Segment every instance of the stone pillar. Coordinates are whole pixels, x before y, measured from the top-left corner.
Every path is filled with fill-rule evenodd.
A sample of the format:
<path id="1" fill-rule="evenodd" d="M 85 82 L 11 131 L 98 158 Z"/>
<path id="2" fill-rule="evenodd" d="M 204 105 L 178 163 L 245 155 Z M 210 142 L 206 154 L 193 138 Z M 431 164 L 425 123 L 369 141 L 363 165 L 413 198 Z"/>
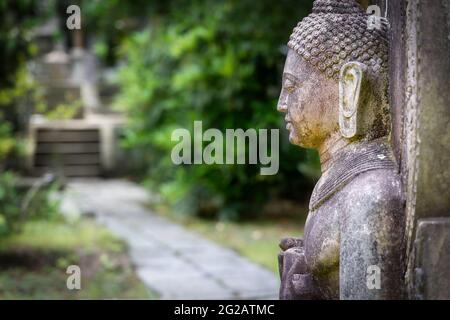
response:
<path id="1" fill-rule="evenodd" d="M 389 18 L 391 26 L 391 60 L 390 89 L 394 123 L 393 128 L 393 141 L 403 180 L 407 221 L 406 225 L 407 249 L 406 256 L 408 263 L 406 275 L 409 297 L 415 299 L 450 299 L 450 111 L 450 82 L 448 78 L 450 73 L 450 0 L 396 0 L 389 2 Z"/>

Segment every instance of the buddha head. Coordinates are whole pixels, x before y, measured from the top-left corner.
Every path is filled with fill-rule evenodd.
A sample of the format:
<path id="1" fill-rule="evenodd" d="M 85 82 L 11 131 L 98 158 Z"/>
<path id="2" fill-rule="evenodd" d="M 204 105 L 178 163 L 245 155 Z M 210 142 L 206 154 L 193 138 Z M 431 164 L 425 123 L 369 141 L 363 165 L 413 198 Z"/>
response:
<path id="1" fill-rule="evenodd" d="M 289 49 L 283 74 L 282 90 L 277 109 L 286 114 L 285 118 L 291 143 L 308 148 L 319 148 L 329 137 L 338 135 L 344 139 L 355 140 L 371 140 L 389 135 L 390 129 L 390 115 L 388 101 L 388 30 L 387 23 L 382 19 L 379 28 L 370 28 L 368 22 L 369 17 L 360 5 L 354 0 L 315 0 L 313 12 L 295 27 L 288 44 Z"/>

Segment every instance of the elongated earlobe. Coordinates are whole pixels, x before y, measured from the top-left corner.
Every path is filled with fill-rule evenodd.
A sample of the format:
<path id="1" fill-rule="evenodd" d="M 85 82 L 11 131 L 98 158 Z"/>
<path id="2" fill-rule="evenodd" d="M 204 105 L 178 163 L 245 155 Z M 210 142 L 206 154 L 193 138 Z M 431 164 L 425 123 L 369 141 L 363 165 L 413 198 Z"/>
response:
<path id="1" fill-rule="evenodd" d="M 361 129 L 358 123 L 359 118 L 361 115 L 360 107 L 361 97 L 361 85 L 362 85 L 367 67 L 363 64 L 358 62 L 349 62 L 342 66 L 340 74 L 339 87 L 339 119 L 340 131 L 343 137 L 348 138 L 352 138 L 360 133 Z"/>

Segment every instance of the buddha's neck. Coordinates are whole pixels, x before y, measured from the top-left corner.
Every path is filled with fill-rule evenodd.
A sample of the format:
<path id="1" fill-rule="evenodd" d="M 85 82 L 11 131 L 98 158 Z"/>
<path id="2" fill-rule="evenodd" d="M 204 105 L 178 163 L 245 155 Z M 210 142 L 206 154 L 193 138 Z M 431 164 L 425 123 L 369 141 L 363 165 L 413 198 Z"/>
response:
<path id="1" fill-rule="evenodd" d="M 326 173 L 333 165 L 343 154 L 356 147 L 360 145 L 365 143 L 365 141 L 351 141 L 343 137 L 340 132 L 335 132 L 326 139 L 324 143 L 320 146 L 319 151 L 321 164 L 321 168 L 322 174 Z"/>
<path id="2" fill-rule="evenodd" d="M 350 143 L 347 139 L 343 138 L 339 132 L 337 132 L 328 137 L 325 141 L 319 148 L 322 175 L 323 174 L 328 171 L 328 170 L 339 156 L 342 152 Z"/>

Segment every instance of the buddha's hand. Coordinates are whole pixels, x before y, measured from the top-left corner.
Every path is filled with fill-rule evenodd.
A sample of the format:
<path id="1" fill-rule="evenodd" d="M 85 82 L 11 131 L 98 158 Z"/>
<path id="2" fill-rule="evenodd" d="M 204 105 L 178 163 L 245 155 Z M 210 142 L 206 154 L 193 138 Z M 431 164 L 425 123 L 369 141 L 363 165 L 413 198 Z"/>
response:
<path id="1" fill-rule="evenodd" d="M 317 299 L 317 290 L 315 287 L 312 275 L 308 272 L 308 268 L 306 262 L 303 245 L 303 240 L 299 238 L 286 238 L 281 241 L 280 248 L 284 251 L 279 254 L 279 269 L 281 280 L 280 295 L 280 299 L 284 300 L 307 299 Z"/>
<path id="2" fill-rule="evenodd" d="M 281 240 L 279 245 L 283 252 L 280 253 L 278 257 L 279 261 L 279 270 L 280 276 L 282 280 L 289 272 L 294 271 L 297 273 L 306 273 L 304 266 L 306 267 L 304 255 L 303 240 L 300 238 L 285 238 Z"/>
<path id="3" fill-rule="evenodd" d="M 279 246 L 283 251 L 285 251 L 292 248 L 299 247 L 303 247 L 303 239 L 299 238 L 285 238 L 281 240 Z"/>

